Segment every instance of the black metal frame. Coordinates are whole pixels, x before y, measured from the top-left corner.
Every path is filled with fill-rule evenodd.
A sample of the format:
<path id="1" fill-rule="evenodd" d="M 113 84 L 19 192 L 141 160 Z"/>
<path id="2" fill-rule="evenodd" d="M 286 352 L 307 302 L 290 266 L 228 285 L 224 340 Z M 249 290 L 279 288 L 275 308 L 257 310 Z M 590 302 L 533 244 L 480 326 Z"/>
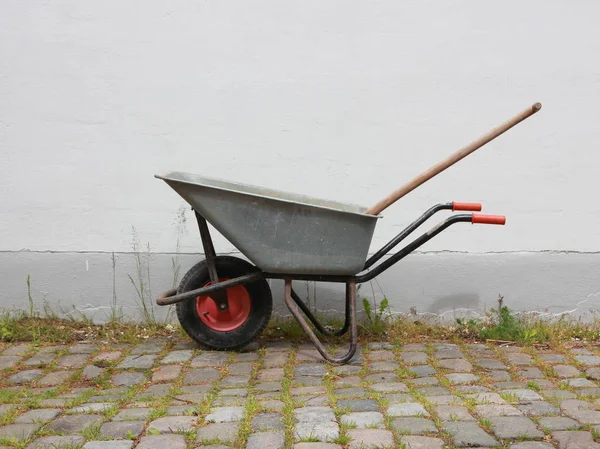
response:
<path id="1" fill-rule="evenodd" d="M 216 255 L 206 219 L 195 211 L 210 277 L 211 285 L 178 294 L 175 289 L 162 293 L 157 299 L 157 305 L 168 305 L 200 296 L 210 294 L 220 310 L 228 310 L 228 305 L 225 290 L 236 285 L 247 284 L 262 278 L 285 280 L 285 300 L 287 307 L 308 335 L 317 349 L 326 360 L 333 363 L 347 363 L 354 355 L 357 343 L 356 308 L 356 285 L 373 279 L 453 224 L 461 222 L 472 222 L 473 214 L 457 214 L 451 216 L 417 238 L 383 262 L 374 265 L 433 215 L 442 210 L 453 210 L 453 203 L 445 203 L 433 206 L 391 240 L 366 261 L 361 274 L 344 276 L 332 275 L 256 272 L 225 281 L 219 282 L 215 263 Z M 346 283 L 346 292 L 345 323 L 341 329 L 335 332 L 329 332 L 321 325 L 305 303 L 301 300 L 292 287 L 292 280 Z M 297 306 L 321 334 L 327 336 L 342 336 L 350 329 L 350 347 L 347 353 L 339 358 L 331 357 L 305 320 L 300 314 Z"/>

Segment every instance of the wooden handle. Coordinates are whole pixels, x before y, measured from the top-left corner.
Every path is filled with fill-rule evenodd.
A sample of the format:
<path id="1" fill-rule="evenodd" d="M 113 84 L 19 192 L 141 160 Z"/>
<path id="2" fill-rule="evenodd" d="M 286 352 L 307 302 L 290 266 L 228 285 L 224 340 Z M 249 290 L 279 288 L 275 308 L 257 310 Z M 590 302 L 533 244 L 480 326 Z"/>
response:
<path id="1" fill-rule="evenodd" d="M 502 134 L 541 109 L 541 103 L 538 102 L 504 123 L 490 131 L 470 144 L 459 150 L 444 160 L 433 166 L 377 203 L 366 211 L 366 214 L 378 215 L 385 209 L 398 200 L 422 184 L 456 163 L 473 152 Z"/>

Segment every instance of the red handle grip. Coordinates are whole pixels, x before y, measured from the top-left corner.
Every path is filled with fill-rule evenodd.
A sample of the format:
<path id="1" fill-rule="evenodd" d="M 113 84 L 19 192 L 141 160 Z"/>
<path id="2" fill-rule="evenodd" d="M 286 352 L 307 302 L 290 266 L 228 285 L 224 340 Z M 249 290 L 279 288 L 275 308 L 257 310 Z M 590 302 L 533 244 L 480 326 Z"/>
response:
<path id="1" fill-rule="evenodd" d="M 506 222 L 506 217 L 501 215 L 474 214 L 472 214 L 472 223 L 474 224 L 478 223 L 479 224 L 487 224 L 504 225 Z"/>
<path id="2" fill-rule="evenodd" d="M 483 206 L 479 203 L 470 203 L 456 202 L 452 202 L 452 210 L 455 211 L 481 211 Z"/>

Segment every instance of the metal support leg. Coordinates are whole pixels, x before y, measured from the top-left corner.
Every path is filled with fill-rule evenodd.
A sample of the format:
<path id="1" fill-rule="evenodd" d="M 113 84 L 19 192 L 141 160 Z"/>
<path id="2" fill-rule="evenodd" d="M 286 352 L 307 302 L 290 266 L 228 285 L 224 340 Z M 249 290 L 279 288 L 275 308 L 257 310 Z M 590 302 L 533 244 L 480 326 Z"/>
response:
<path id="1" fill-rule="evenodd" d="M 217 284 L 219 280 L 215 262 L 216 258 L 216 254 L 206 219 L 200 215 L 197 211 L 194 211 L 198 224 L 204 250 L 206 263 L 209 273 L 211 284 Z M 212 293 L 211 297 L 216 304 L 220 311 L 228 311 L 228 303 L 226 291 L 222 290 Z"/>
<path id="2" fill-rule="evenodd" d="M 350 339 L 350 347 L 347 353 L 343 356 L 339 358 L 332 357 L 328 354 L 326 349 L 315 334 L 306 321 L 299 312 L 292 297 L 292 279 L 285 279 L 285 303 L 292 314 L 309 337 L 316 348 L 325 360 L 335 364 L 340 364 L 347 363 L 354 356 L 357 346 L 356 300 L 356 283 L 354 279 L 346 282 L 347 315 L 349 315 Z"/>
<path id="3" fill-rule="evenodd" d="M 345 334 L 348 330 L 350 325 L 349 318 L 350 320 L 349 307 L 349 300 L 348 295 L 346 295 L 345 316 L 345 320 L 344 324 L 342 328 L 335 332 L 331 332 L 327 330 L 321 325 L 317 319 L 310 310 L 308 306 L 302 301 L 296 293 L 293 287 L 291 291 L 291 296 L 294 301 L 319 332 L 323 335 L 328 337 L 335 336 L 341 336 Z"/>

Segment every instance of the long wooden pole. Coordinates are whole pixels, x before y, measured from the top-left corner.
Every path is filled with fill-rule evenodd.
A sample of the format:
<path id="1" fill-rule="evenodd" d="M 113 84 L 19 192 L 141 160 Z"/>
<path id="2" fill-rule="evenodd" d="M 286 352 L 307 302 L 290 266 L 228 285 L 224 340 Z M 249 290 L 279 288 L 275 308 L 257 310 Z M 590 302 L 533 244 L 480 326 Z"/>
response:
<path id="1" fill-rule="evenodd" d="M 459 150 L 444 160 L 433 166 L 387 196 L 366 211 L 367 214 L 378 215 L 385 209 L 404 196 L 424 183 L 494 139 L 519 123 L 537 112 L 541 109 L 541 103 L 538 102 L 504 123 L 490 131 L 470 144 Z"/>

